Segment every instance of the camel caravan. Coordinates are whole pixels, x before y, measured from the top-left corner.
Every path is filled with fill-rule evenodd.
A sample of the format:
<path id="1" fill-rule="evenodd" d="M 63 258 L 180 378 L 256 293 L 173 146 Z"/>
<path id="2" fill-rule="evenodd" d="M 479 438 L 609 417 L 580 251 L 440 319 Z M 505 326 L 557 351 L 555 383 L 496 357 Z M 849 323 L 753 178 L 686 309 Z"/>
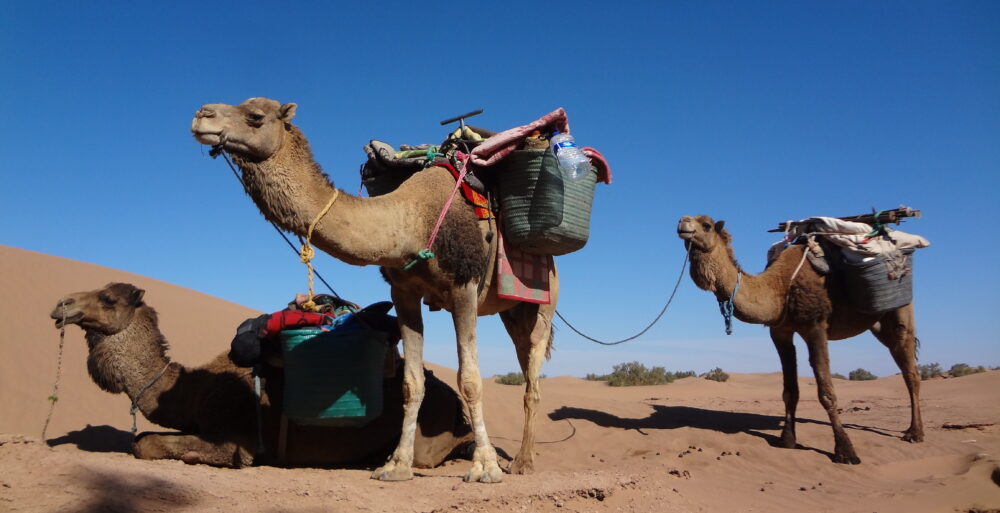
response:
<path id="1" fill-rule="evenodd" d="M 74 324 L 84 330 L 89 349 L 87 368 L 94 382 L 105 391 L 126 394 L 149 421 L 176 432 L 140 434 L 133 443 L 134 456 L 238 468 L 253 464 L 292 465 L 378 465 L 371 478 L 386 481 L 411 480 L 414 467 L 433 467 L 454 456 L 472 460 L 464 481 L 498 483 L 504 475 L 533 472 L 542 363 L 551 356 L 559 280 L 553 257 L 581 249 L 588 239 L 590 210 L 596 183 L 611 183 L 611 169 L 599 151 L 575 146 L 562 108 L 525 125 L 497 133 L 464 124 L 471 113 L 441 123 L 460 122 L 441 144 L 395 147 L 375 139 L 366 146 L 362 178 L 368 197 L 354 196 L 336 188 L 313 157 L 308 140 L 293 122 L 297 105 L 253 97 L 239 105 L 207 104 L 197 110 L 190 128 L 196 140 L 232 163 L 246 192 L 268 221 L 303 240 L 301 256 L 309 271 L 309 294 L 298 296 L 283 310 L 248 320 L 238 327 L 230 348 L 203 366 L 192 368 L 170 361 L 155 311 L 135 285 L 117 283 L 60 298 L 51 314 L 59 329 Z M 746 274 L 736 261 L 725 225 L 706 216 L 682 217 L 678 226 L 696 286 L 715 293 L 725 319 L 768 325 L 783 370 L 785 413 L 781 445 L 796 448 L 795 413 L 799 395 L 793 335 L 805 340 L 822 405 L 828 412 L 835 439 L 834 462 L 861 463 L 838 417 L 826 343 L 871 331 L 888 349 L 901 370 L 911 399 L 911 424 L 902 438 L 910 443 L 923 441 L 912 295 L 912 251 L 930 244 L 924 239 L 884 227 L 920 212 L 903 209 L 852 218 L 815 218 L 781 224 L 785 239 L 770 251 L 768 267 L 759 275 Z M 523 435 L 520 449 L 504 470 L 486 429 L 476 343 L 477 317 L 498 314 L 513 342 L 525 381 Z M 351 265 L 379 265 L 392 300 L 365 308 L 335 296 L 313 293 L 311 260 L 313 246 Z M 452 313 L 459 359 L 456 388 L 443 383 L 424 367 L 422 305 Z"/>

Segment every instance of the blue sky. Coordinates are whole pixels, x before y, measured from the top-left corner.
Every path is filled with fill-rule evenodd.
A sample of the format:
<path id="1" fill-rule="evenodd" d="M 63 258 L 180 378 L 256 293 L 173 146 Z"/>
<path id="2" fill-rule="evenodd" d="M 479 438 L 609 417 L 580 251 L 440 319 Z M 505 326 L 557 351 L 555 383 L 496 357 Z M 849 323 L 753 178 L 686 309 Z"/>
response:
<path id="1" fill-rule="evenodd" d="M 8 2 L 0 6 L 0 143 L 3 151 L 0 243 L 135 272 L 270 312 L 306 286 L 304 267 L 246 197 L 224 163 L 210 159 L 189 133 L 190 118 L 201 104 L 264 96 L 299 105 L 296 121 L 310 139 L 317 159 L 341 188 L 357 193 L 363 144 L 374 137 L 397 145 L 440 141 L 446 133 L 438 121 L 479 107 L 486 110 L 473 124 L 499 130 L 526 123 L 560 106 L 566 109 L 577 141 L 602 150 L 613 167 L 615 184 L 598 188 L 587 248 L 557 259 L 563 284 L 559 312 L 595 338 L 616 340 L 636 333 L 660 311 L 681 268 L 685 252 L 674 231 L 679 216 L 704 213 L 726 221 L 743 268 L 758 273 L 777 222 L 817 215 L 841 216 L 907 204 L 924 213 L 900 229 L 928 237 L 934 245 L 915 255 L 915 294 L 922 362 L 1000 365 L 998 237 L 992 233 L 1000 168 L 1000 4 L 994 2 L 691 2 L 579 2 L 559 7 L 513 1 L 474 9 L 451 4 L 295 2 L 284 6 L 253 2 Z M 714 298 L 685 277 L 673 305 L 662 321 L 638 340 L 610 348 L 588 343 L 557 321 L 556 352 L 543 371 L 550 376 L 608 372 L 615 363 L 635 360 L 673 370 L 771 372 L 781 368 L 765 328 L 737 322 L 733 336 L 726 337 Z M 340 294 L 362 304 L 389 298 L 376 267 L 351 267 L 323 255 L 315 265 Z M 861 366 L 881 376 L 897 372 L 887 351 L 869 335 L 831 343 L 832 369 L 843 374 Z M 497 317 L 479 319 L 480 360 L 484 376 L 517 369 L 514 351 Z M 454 332 L 447 313 L 426 314 L 426 359 L 455 368 Z M 800 344 L 800 374 L 810 373 Z"/>

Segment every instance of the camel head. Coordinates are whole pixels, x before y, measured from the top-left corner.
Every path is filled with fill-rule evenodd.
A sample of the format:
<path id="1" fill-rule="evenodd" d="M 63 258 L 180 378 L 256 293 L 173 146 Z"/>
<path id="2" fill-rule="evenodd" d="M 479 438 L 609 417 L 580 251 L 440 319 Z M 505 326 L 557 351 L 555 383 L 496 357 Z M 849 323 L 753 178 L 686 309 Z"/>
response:
<path id="1" fill-rule="evenodd" d="M 724 228 L 724 221 L 715 222 L 711 217 L 704 215 L 694 217 L 685 216 L 680 219 L 677 230 L 678 237 L 684 240 L 685 248 L 693 251 L 710 252 L 720 244 L 726 244 L 730 239 L 730 235 Z"/>
<path id="2" fill-rule="evenodd" d="M 145 291 L 127 283 L 111 283 L 102 288 L 90 291 L 72 293 L 59 300 L 50 315 L 58 329 L 70 324 L 75 324 L 87 331 L 94 331 L 107 335 L 118 333 L 129 325 L 137 308 L 143 305 L 142 300 Z"/>
<path id="3" fill-rule="evenodd" d="M 204 105 L 196 112 L 191 125 L 191 130 L 197 142 L 218 148 L 252 161 L 262 161 L 268 159 L 281 148 L 287 134 L 291 129 L 290 121 L 294 117 L 297 105 L 293 103 L 284 104 L 267 98 L 251 98 L 237 106 L 219 103 Z"/>

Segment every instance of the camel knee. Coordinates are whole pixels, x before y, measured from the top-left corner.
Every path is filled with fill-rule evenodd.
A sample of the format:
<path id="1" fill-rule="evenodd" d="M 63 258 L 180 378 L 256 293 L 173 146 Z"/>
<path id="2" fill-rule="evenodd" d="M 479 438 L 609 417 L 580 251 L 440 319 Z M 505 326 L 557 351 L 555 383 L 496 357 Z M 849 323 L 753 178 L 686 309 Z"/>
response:
<path id="1" fill-rule="evenodd" d="M 464 400 L 468 402 L 473 402 L 481 400 L 481 392 L 482 388 L 480 380 L 462 379 L 459 385 L 460 392 Z"/>

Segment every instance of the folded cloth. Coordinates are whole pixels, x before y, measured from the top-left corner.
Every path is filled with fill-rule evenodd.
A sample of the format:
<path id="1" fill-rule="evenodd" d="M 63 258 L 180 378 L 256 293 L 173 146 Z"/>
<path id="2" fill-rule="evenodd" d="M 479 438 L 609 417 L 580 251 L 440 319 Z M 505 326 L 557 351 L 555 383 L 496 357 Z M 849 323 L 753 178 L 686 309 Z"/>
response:
<path id="1" fill-rule="evenodd" d="M 463 179 L 461 186 L 462 194 L 466 201 L 474 207 L 478 219 L 488 219 L 492 217 L 487 198 L 472 187 Z M 442 167 L 448 170 L 456 180 L 459 178 L 460 174 L 451 163 L 444 160 L 436 160 L 433 166 Z M 466 178 L 470 177 L 467 173 Z"/>
<path id="2" fill-rule="evenodd" d="M 804 233 L 814 233 L 821 234 L 835 244 L 857 255 L 864 257 L 872 257 L 898 250 L 930 247 L 930 242 L 924 237 L 896 230 L 887 230 L 883 235 L 872 235 L 874 228 L 865 223 L 846 221 L 840 219 L 828 217 L 812 217 L 805 220 L 809 223 L 803 228 Z"/>
<path id="3" fill-rule="evenodd" d="M 498 297 L 532 303 L 547 304 L 551 302 L 549 283 L 549 272 L 553 262 L 552 257 L 547 255 L 530 254 L 506 245 L 501 234 L 497 232 L 498 248 L 497 269 Z"/>
<path id="4" fill-rule="evenodd" d="M 471 163 L 477 166 L 484 167 L 493 165 L 523 145 L 523 140 L 536 131 L 557 131 L 570 134 L 568 119 L 563 108 L 559 108 L 534 121 L 527 124 L 500 132 L 488 138 L 472 150 Z M 597 170 L 598 174 L 597 180 L 607 184 L 611 184 L 611 176 L 610 167 L 602 155 L 593 148 L 584 148 L 583 150 Z"/>

